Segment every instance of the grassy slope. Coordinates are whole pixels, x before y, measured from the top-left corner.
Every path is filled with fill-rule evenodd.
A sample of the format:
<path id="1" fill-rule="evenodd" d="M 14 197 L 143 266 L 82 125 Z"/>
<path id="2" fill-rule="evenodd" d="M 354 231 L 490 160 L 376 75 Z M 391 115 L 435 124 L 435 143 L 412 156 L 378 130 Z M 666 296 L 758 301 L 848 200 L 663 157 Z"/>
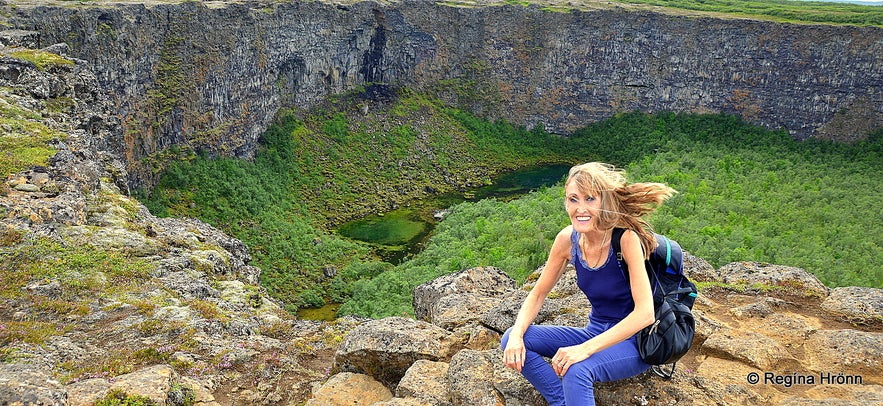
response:
<path id="1" fill-rule="evenodd" d="M 664 13 L 695 15 L 711 15 L 719 17 L 746 18 L 784 22 L 790 23 L 848 25 L 883 27 L 883 7 L 879 6 L 829 2 L 819 2 L 784 0 L 614 0 L 610 1 L 588 0 L 579 0 L 564 2 L 557 0 L 501 0 L 479 3 L 483 5 L 492 4 L 506 4 L 527 6 L 536 5 L 547 11 L 564 12 L 574 9 L 578 10 L 618 7 L 638 9 L 650 9 Z M 468 0 L 451 0 L 443 3 L 458 6 L 478 6 L 479 2 Z"/>

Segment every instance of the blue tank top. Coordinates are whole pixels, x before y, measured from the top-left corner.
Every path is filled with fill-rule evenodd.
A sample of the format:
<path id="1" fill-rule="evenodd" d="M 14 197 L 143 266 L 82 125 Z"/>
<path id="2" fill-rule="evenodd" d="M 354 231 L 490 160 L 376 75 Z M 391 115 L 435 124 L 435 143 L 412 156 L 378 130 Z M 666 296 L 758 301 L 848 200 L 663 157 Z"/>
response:
<path id="1" fill-rule="evenodd" d="M 585 294 L 592 306 L 591 318 L 606 323 L 615 323 L 626 317 L 635 307 L 629 284 L 625 278 L 624 272 L 614 254 L 611 244 L 606 261 L 598 268 L 591 268 L 586 263 L 579 247 L 579 232 L 573 231 L 571 238 L 572 245 L 571 254 L 571 263 L 575 266 L 577 277 L 577 285 Z"/>

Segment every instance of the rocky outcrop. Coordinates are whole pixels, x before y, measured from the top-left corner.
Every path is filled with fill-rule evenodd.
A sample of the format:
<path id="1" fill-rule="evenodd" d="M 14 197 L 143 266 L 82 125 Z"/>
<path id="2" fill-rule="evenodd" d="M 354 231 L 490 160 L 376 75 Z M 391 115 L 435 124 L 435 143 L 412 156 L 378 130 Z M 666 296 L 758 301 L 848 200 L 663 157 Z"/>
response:
<path id="1" fill-rule="evenodd" d="M 10 1 L 6 25 L 21 38 L 45 47 L 63 43 L 67 55 L 94 63 L 99 81 L 110 95 L 123 130 L 116 134 L 133 186 L 151 186 L 157 169 L 182 150 L 248 157 L 256 151 L 256 140 L 280 107 L 308 108 L 330 95 L 379 82 L 425 90 L 489 118 L 501 118 L 529 126 L 541 124 L 550 132 L 565 133 L 620 112 L 635 111 L 721 112 L 740 115 L 750 122 L 789 131 L 795 138 L 857 139 L 883 124 L 883 28 L 811 24 L 789 24 L 686 13 L 675 15 L 632 8 L 624 4 L 570 3 L 557 10 L 482 2 L 470 7 L 427 1 L 385 2 L 198 2 L 69 6 L 36 6 Z"/>
<path id="2" fill-rule="evenodd" d="M 715 280 L 702 289 L 694 308 L 697 321 L 697 334 L 690 352 L 679 362 L 675 376 L 671 381 L 664 381 L 650 372 L 623 381 L 597 384 L 596 399 L 601 404 L 690 404 L 713 405 L 750 404 L 826 404 L 861 405 L 883 401 L 883 381 L 879 361 L 883 355 L 883 338 L 880 321 L 866 318 L 863 325 L 853 325 L 844 306 L 830 304 L 841 303 L 811 275 L 801 269 L 756 263 L 733 263 L 716 270 L 703 261 L 686 253 L 686 272 L 697 280 Z M 454 281 L 499 279 L 496 268 L 474 268 L 440 278 L 416 288 L 421 297 L 431 297 L 436 306 L 451 298 L 467 303 L 489 300 L 500 303 L 499 307 L 487 309 L 484 317 L 477 318 L 463 311 L 459 322 L 453 322 L 446 312 L 441 322 L 465 343 L 469 341 L 466 331 L 489 330 L 495 339 L 483 349 L 463 348 L 452 355 L 414 361 L 398 382 L 368 373 L 375 380 L 382 380 L 395 396 L 372 404 L 377 405 L 540 405 L 546 403 L 523 377 L 503 365 L 498 344 L 502 326 L 508 327 L 512 322 L 498 324 L 485 322 L 498 319 L 497 313 L 514 314 L 531 283 L 516 289 L 511 282 L 501 283 L 505 292 L 487 292 L 480 283 L 459 285 L 457 289 L 450 288 Z M 583 326 L 589 309 L 583 295 L 574 284 L 575 272 L 569 267 L 547 300 L 548 310 L 538 319 L 538 323 Z M 358 335 L 371 335 L 372 329 L 378 333 L 402 322 L 397 317 L 360 325 Z M 410 353 L 405 349 L 376 340 L 366 344 L 375 352 Z M 861 299 L 873 304 L 883 299 L 883 290 L 863 287 Z M 361 361 L 361 354 L 338 352 L 335 362 L 339 365 Z M 408 342 L 407 333 L 419 341 L 422 331 L 434 327 L 420 327 L 405 331 L 395 342 Z M 331 404 L 362 404 L 353 396 Z M 735 279 L 732 283 L 712 278 L 723 274 Z M 382 371 L 385 366 L 374 364 L 374 370 Z M 431 310 L 429 322 L 436 323 Z M 348 336 L 346 341 L 359 340 Z"/>
<path id="3" fill-rule="evenodd" d="M 90 405 L 105 396 L 137 397 L 166 405 L 275 404 L 284 398 L 296 402 L 305 400 L 311 382 L 323 380 L 322 367 L 313 366 L 317 351 L 332 352 L 342 335 L 359 322 L 343 320 L 330 324 L 296 320 L 270 298 L 258 282 L 260 270 L 250 265 L 250 255 L 245 244 L 196 219 L 158 219 L 125 192 L 127 173 L 113 146 L 119 124 L 87 64 L 34 50 L 0 47 L 0 120 L 4 167 L 32 150 L 15 142 L 23 137 L 49 135 L 40 150 L 49 149 L 46 162 L 12 174 L 0 184 L 0 405 Z M 7 34 L 6 39 L 25 43 L 29 36 Z"/>

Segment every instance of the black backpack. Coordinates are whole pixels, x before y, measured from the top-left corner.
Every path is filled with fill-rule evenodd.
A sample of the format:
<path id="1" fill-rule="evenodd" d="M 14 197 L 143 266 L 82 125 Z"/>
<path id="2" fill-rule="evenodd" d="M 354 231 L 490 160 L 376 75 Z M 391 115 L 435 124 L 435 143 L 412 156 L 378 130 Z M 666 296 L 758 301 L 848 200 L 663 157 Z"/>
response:
<path id="1" fill-rule="evenodd" d="M 698 294 L 696 287 L 683 273 L 683 252 L 678 243 L 658 234 L 654 234 L 658 245 L 645 264 L 651 284 L 656 320 L 653 325 L 646 327 L 637 334 L 638 349 L 643 360 L 653 366 L 653 372 L 665 379 L 670 379 L 674 371 L 676 363 L 690 348 L 695 332 L 695 322 L 691 310 Z M 627 264 L 622 259 L 620 240 L 626 229 L 614 228 L 611 243 L 627 282 L 628 280 Z M 672 363 L 670 371 L 665 371 L 660 366 Z"/>

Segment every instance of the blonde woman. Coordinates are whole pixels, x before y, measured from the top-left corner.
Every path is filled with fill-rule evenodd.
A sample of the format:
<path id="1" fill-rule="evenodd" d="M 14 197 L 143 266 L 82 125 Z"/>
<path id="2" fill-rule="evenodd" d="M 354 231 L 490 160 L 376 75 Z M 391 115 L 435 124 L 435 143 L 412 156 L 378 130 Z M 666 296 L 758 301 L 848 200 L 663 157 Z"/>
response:
<path id="1" fill-rule="evenodd" d="M 661 183 L 627 183 L 624 173 L 608 164 L 594 162 L 576 166 L 571 169 L 565 182 L 565 207 L 571 223 L 556 236 L 543 272 L 522 305 L 514 324 L 505 334 L 502 341 L 504 363 L 523 374 L 552 406 L 568 405 L 577 406 L 594 405 L 593 383 L 625 379 L 645 371 L 650 367 L 639 357 L 635 337 L 637 332 L 654 322 L 654 311 L 650 286 L 644 263 L 645 256 L 655 249 L 656 242 L 649 224 L 642 218 L 675 193 L 673 189 Z M 532 325 L 545 299 L 559 279 L 568 263 L 575 265 L 578 285 L 593 306 L 586 328 Z M 629 274 L 627 279 L 611 247 L 613 228 L 625 228 L 620 241 L 622 256 Z M 551 364 L 542 358 L 551 356 Z"/>

